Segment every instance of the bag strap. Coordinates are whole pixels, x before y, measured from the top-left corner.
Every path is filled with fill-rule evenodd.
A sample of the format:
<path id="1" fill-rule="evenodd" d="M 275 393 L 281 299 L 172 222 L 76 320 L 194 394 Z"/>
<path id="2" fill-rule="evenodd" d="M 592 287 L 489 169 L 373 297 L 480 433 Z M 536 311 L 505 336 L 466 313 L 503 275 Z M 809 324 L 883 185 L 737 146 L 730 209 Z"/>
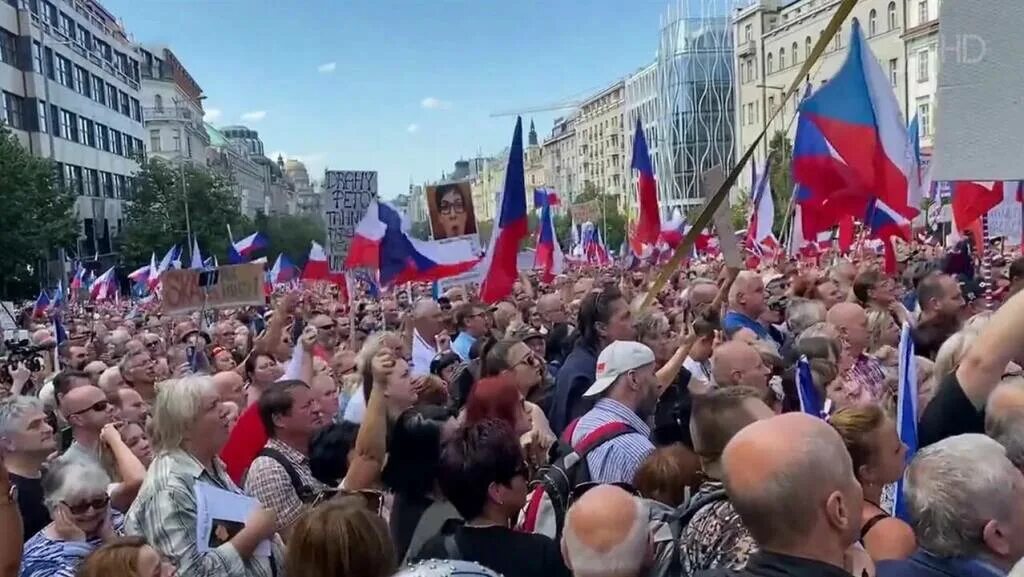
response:
<path id="1" fill-rule="evenodd" d="M 725 489 L 718 489 L 690 501 L 680 515 L 678 524 L 680 531 L 687 526 L 691 519 L 700 511 L 707 506 L 716 502 L 727 500 L 727 494 Z"/>
<path id="2" fill-rule="evenodd" d="M 312 489 L 305 485 L 294 466 L 283 453 L 276 449 L 269 447 L 265 447 L 256 455 L 272 459 L 283 467 L 290 480 L 291 484 L 300 500 L 304 502 L 312 495 Z"/>
<path id="3" fill-rule="evenodd" d="M 457 543 L 456 538 L 454 533 L 449 533 L 444 535 L 443 542 L 446 554 L 448 560 L 462 560 L 462 555 Z"/>
<path id="4" fill-rule="evenodd" d="M 585 458 L 592 450 L 617 437 L 633 432 L 635 431 L 629 424 L 619 421 L 615 421 L 600 426 L 587 434 L 577 443 L 573 445 L 573 449 L 581 458 Z"/>

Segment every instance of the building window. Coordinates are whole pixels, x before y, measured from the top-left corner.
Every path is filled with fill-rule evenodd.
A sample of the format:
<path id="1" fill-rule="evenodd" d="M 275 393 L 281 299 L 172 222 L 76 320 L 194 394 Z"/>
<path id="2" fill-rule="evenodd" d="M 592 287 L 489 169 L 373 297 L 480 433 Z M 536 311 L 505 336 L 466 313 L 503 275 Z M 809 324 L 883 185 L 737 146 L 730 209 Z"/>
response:
<path id="1" fill-rule="evenodd" d="M 811 55 L 813 49 L 813 45 L 811 37 L 807 36 L 805 40 L 805 59 L 809 59 Z"/>
<path id="2" fill-rule="evenodd" d="M 83 179 L 81 167 L 75 166 L 70 167 L 71 176 L 70 180 L 71 190 L 76 194 L 81 195 L 83 192 Z"/>
<path id="3" fill-rule="evenodd" d="M 172 145 L 172 151 L 179 152 L 181 149 L 181 144 L 180 129 L 174 133 L 173 132 L 172 138 L 173 147 Z"/>
<path id="4" fill-rule="evenodd" d="M 770 96 L 768 100 L 768 116 L 771 117 L 775 112 L 775 98 L 774 96 Z"/>
<path id="5" fill-rule="evenodd" d="M 106 86 L 104 81 L 98 76 L 93 75 L 92 78 L 92 94 L 95 101 L 106 106 Z"/>
<path id="6" fill-rule="evenodd" d="M 890 59 L 888 67 L 889 69 L 890 82 L 894 88 L 897 86 L 898 80 L 898 59 Z"/>
<path id="7" fill-rule="evenodd" d="M 897 24 L 896 5 L 895 0 L 889 3 L 887 11 L 887 22 L 889 31 L 893 30 L 897 28 Z"/>
<path id="8" fill-rule="evenodd" d="M 157 111 L 163 111 L 163 100 L 161 95 L 157 94 L 154 98 L 154 106 Z"/>
<path id="9" fill-rule="evenodd" d="M 135 157 L 135 139 L 131 137 L 127 134 L 123 134 L 124 138 L 125 157 L 130 158 Z"/>
<path id="10" fill-rule="evenodd" d="M 120 112 L 124 115 L 130 117 L 131 115 L 131 109 L 130 105 L 129 96 L 124 92 L 119 92 L 120 98 Z"/>
<path id="11" fill-rule="evenodd" d="M 767 73 L 770 74 L 774 72 L 774 59 L 773 54 L 768 53 L 767 58 Z"/>
<path id="12" fill-rule="evenodd" d="M 192 158 L 192 152 L 191 139 L 187 135 L 185 140 L 186 144 L 186 154 L 188 158 Z"/>
<path id="13" fill-rule="evenodd" d="M 78 131 L 79 143 L 85 145 L 89 145 L 90 121 L 86 118 L 80 116 L 78 119 Z"/>
<path id="14" fill-rule="evenodd" d="M 928 0 L 920 0 L 918 4 L 918 24 L 924 24 L 930 20 L 929 13 L 929 9 Z"/>
<path id="15" fill-rule="evenodd" d="M 92 46 L 92 35 L 84 26 L 78 25 L 78 34 L 77 38 L 80 44 L 85 47 L 86 50 L 91 50 Z"/>
<path id="16" fill-rule="evenodd" d="M 55 54 L 57 79 L 56 79 L 60 84 L 69 88 L 73 88 L 72 74 L 71 69 L 72 65 L 70 60 L 58 54 Z"/>
<path id="17" fill-rule="evenodd" d="M 72 141 L 77 141 L 77 129 L 76 122 L 77 120 L 74 114 L 65 110 L 60 110 L 60 136 L 65 139 Z"/>
<path id="18" fill-rule="evenodd" d="M 60 24 L 59 29 L 66 36 L 71 39 L 75 39 L 76 25 L 72 18 L 65 14 L 61 13 L 60 16 Z"/>
<path id="19" fill-rule="evenodd" d="M 930 109 L 930 103 L 920 103 L 918 106 L 918 118 L 919 122 L 920 136 L 925 137 L 929 137 L 931 134 Z"/>
<path id="20" fill-rule="evenodd" d="M 752 39 L 752 24 L 746 24 L 744 30 L 744 35 L 745 41 L 750 42 Z"/>
<path id="21" fill-rule="evenodd" d="M 134 98 L 130 98 L 131 110 L 131 118 L 137 122 L 142 122 L 141 109 L 139 100 Z"/>
<path id="22" fill-rule="evenodd" d="M 109 137 L 111 145 L 111 149 L 110 152 L 119 156 L 123 155 L 123 151 L 121 137 L 121 133 L 115 129 L 109 127 Z"/>
<path id="23" fill-rule="evenodd" d="M 47 133 L 49 130 L 49 122 L 47 112 L 48 109 L 46 103 L 41 101 L 37 101 L 38 127 L 39 132 Z"/>
<path id="24" fill-rule="evenodd" d="M 22 128 L 24 119 L 23 112 L 23 101 L 22 97 L 3 91 L 0 114 L 0 119 L 13 128 Z"/>
<path id="25" fill-rule="evenodd" d="M 89 73 L 84 69 L 78 66 L 74 66 L 74 90 L 80 94 L 91 98 L 91 79 Z"/>
<path id="26" fill-rule="evenodd" d="M 793 66 L 799 64 L 799 60 L 798 43 L 794 42 L 791 47 L 793 60 Z"/>
<path id="27" fill-rule="evenodd" d="M 842 28 L 839 28 L 836 33 L 833 39 L 833 45 L 832 47 L 834 51 L 839 51 L 842 47 Z"/>
<path id="28" fill-rule="evenodd" d="M 920 83 L 927 82 L 930 77 L 930 55 L 929 50 L 926 49 L 918 52 L 917 65 L 917 81 Z"/>
<path id="29" fill-rule="evenodd" d="M 868 23 L 868 33 L 869 37 L 877 35 L 877 13 L 875 9 L 872 9 L 869 14 Z"/>
<path id="30" fill-rule="evenodd" d="M 779 71 L 784 70 L 786 67 L 785 49 L 780 47 L 779 52 Z"/>
<path id="31" fill-rule="evenodd" d="M 160 130 L 150 130 L 150 146 L 149 150 L 152 152 L 161 152 L 161 147 Z"/>
<path id="32" fill-rule="evenodd" d="M 110 151 L 109 146 L 108 130 L 106 126 L 98 123 L 95 124 L 97 147 L 98 149 L 108 152 Z"/>
<path id="33" fill-rule="evenodd" d="M 15 66 L 17 65 L 16 58 L 17 54 L 16 47 L 16 37 L 7 31 L 7 30 L 0 28 L 0 62 Z"/>
<path id="34" fill-rule="evenodd" d="M 113 185 L 110 173 L 101 171 L 99 174 L 100 184 L 100 194 L 104 197 L 109 198 L 113 198 Z"/>
<path id="35" fill-rule="evenodd" d="M 106 87 L 107 89 L 107 106 L 114 110 L 118 110 L 118 91 L 116 87 L 112 84 L 108 83 Z"/>
<path id="36" fill-rule="evenodd" d="M 58 107 L 54 105 L 49 105 L 49 116 L 51 131 L 52 134 L 59 136 L 61 133 L 61 125 L 60 112 Z"/>
<path id="37" fill-rule="evenodd" d="M 38 73 L 43 74 L 44 72 L 42 54 L 42 48 L 39 42 L 33 41 L 33 70 Z"/>
<path id="38" fill-rule="evenodd" d="M 84 168 L 82 169 L 83 175 L 83 196 L 98 196 L 99 190 L 96 171 L 94 169 Z"/>
<path id="39" fill-rule="evenodd" d="M 51 26 L 58 26 L 59 22 L 59 14 L 57 9 L 55 5 L 50 2 L 46 2 L 45 9 L 45 15 L 47 20 Z"/>

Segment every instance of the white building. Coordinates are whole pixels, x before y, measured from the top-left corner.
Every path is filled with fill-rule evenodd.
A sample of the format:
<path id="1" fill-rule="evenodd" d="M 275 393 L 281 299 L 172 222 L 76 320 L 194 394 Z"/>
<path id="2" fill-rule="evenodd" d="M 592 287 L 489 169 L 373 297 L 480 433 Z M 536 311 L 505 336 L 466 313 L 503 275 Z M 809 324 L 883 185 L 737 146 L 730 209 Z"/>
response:
<path id="1" fill-rule="evenodd" d="M 206 149 L 211 143 L 203 122 L 202 89 L 169 48 L 148 46 L 140 48 L 141 61 L 143 116 L 148 135 L 146 142 L 148 156 L 175 162 L 180 161 L 206 163 Z"/>
<path id="2" fill-rule="evenodd" d="M 930 155 L 934 137 L 935 100 L 940 57 L 939 46 L 939 0 L 905 0 L 905 10 L 906 28 L 903 34 L 907 65 L 906 96 L 908 117 L 918 116 L 922 150 L 924 154 Z"/>
<path id="3" fill-rule="evenodd" d="M 293 184 L 295 195 L 296 213 L 305 216 L 315 216 L 319 217 L 322 211 L 322 205 L 320 196 L 310 179 L 306 166 L 301 161 L 294 159 L 285 160 L 284 169 L 285 177 Z"/>
<path id="4" fill-rule="evenodd" d="M 556 119 L 550 135 L 542 142 L 542 157 L 544 162 L 545 176 L 545 182 L 557 190 L 564 203 L 571 204 L 576 195 L 582 192 L 582 180 L 578 172 L 578 153 L 576 149 L 576 112 L 567 117 Z"/>
<path id="5" fill-rule="evenodd" d="M 137 156 L 144 154 L 139 61 L 134 45 L 115 17 L 94 0 L 7 0 L 0 2 L 0 116 L 30 153 L 56 161 L 62 183 L 78 195 L 75 208 L 82 225 L 76 249 L 76 255 L 98 255 L 105 266 L 114 263 L 113 240 L 122 226 L 124 198 L 130 198 L 135 185 L 132 175 L 138 170 Z"/>
<path id="6" fill-rule="evenodd" d="M 266 167 L 251 160 L 247 149 L 241 145 L 228 139 L 212 125 L 205 124 L 211 145 L 207 148 L 207 162 L 209 167 L 230 179 L 241 212 L 250 218 L 254 218 L 258 212 L 265 212 L 267 187 L 266 178 Z"/>

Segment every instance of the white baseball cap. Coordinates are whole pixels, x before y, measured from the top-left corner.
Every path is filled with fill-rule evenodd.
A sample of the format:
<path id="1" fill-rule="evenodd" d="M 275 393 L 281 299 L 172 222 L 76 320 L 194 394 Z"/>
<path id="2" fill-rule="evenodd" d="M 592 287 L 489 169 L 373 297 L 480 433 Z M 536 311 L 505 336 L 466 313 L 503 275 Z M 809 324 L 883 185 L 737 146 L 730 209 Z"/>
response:
<path id="1" fill-rule="evenodd" d="M 603 349 L 597 359 L 596 372 L 596 379 L 583 396 L 587 397 L 599 395 L 608 389 L 618 377 L 630 371 L 655 362 L 655 356 L 652 350 L 646 345 L 633 341 L 615 341 Z"/>

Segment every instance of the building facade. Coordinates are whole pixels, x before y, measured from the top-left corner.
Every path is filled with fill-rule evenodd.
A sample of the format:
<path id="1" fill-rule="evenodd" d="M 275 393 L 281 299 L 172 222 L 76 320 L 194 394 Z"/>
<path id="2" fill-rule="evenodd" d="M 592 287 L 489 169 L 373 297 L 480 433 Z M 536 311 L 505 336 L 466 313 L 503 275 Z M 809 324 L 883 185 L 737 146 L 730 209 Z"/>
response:
<path id="1" fill-rule="evenodd" d="M 477 176 L 471 180 L 471 194 L 473 199 L 474 211 L 478 222 L 494 219 L 497 212 L 497 198 L 503 186 L 509 150 L 507 149 L 495 157 L 486 159 Z"/>
<path id="2" fill-rule="evenodd" d="M 285 172 L 284 160 L 279 156 L 276 161 L 266 158 L 264 145 L 257 131 L 244 126 L 236 126 L 221 127 L 220 132 L 227 140 L 235 145 L 248 156 L 250 160 L 260 167 L 264 186 L 262 198 L 264 202 L 257 210 L 269 216 L 276 215 L 295 214 L 297 209 L 297 202 L 294 188 L 291 183 L 286 177 Z"/>
<path id="3" fill-rule="evenodd" d="M 284 162 L 284 175 L 292 184 L 294 188 L 296 208 L 297 215 L 320 217 L 322 210 L 322 204 L 320 195 L 308 174 L 306 167 L 302 162 L 295 159 L 290 159 Z"/>
<path id="4" fill-rule="evenodd" d="M 203 122 L 202 89 L 170 49 L 163 47 L 148 46 L 140 48 L 143 114 L 147 137 L 146 143 L 148 156 L 175 162 L 192 162 L 205 165 L 207 157 L 206 149 L 211 142 Z"/>
<path id="5" fill-rule="evenodd" d="M 76 255 L 98 255 L 103 266 L 115 263 L 114 240 L 123 223 L 124 201 L 132 195 L 139 157 L 144 154 L 140 67 L 136 48 L 115 17 L 94 0 L 0 0 L 0 118 L 32 154 L 56 161 L 61 182 L 78 196 L 75 209 L 81 223 Z"/>
<path id="6" fill-rule="evenodd" d="M 795 133 L 795 117 L 800 98 L 793 96 L 769 127 L 767 124 L 776 110 L 783 106 L 782 97 L 798 73 L 840 2 L 836 0 L 801 0 L 786 3 L 779 0 L 760 0 L 736 12 L 733 19 L 733 32 L 737 40 L 735 49 L 737 154 L 742 154 L 767 125 L 769 137 L 755 153 L 754 162 L 762 162 L 767 156 L 770 136 L 779 131 L 784 131 L 791 140 Z M 906 109 L 906 59 L 903 39 L 904 23 L 904 0 L 863 0 L 854 7 L 851 17 L 859 20 L 868 43 L 891 82 L 904 113 Z M 819 60 L 810 79 L 812 89 L 822 85 L 837 72 L 845 60 L 849 45 L 852 25 L 848 20 L 842 27 Z"/>
<path id="7" fill-rule="evenodd" d="M 665 200 L 662 209 L 665 213 L 678 208 L 702 204 L 706 196 L 715 192 L 703 190 L 702 179 L 709 169 L 720 167 L 727 172 L 734 166 L 735 158 L 733 59 L 733 34 L 727 14 L 732 2 L 728 0 L 701 0 L 697 2 L 681 2 L 674 10 L 670 8 L 661 31 L 657 62 L 659 87 L 658 96 L 659 117 L 654 140 L 659 151 L 655 165 L 659 175 L 659 195 Z"/>
<path id="8" fill-rule="evenodd" d="M 422 185 L 409 184 L 409 195 L 408 216 L 411 223 L 427 222 L 428 218 L 424 188 Z"/>
<path id="9" fill-rule="evenodd" d="M 542 153 L 545 175 L 545 182 L 556 190 L 565 203 L 571 204 L 576 196 L 581 192 L 579 174 L 577 170 L 579 156 L 576 147 L 576 123 L 577 115 L 574 113 L 567 117 L 556 119 L 550 135 L 544 141 L 542 145 Z"/>
<path id="10" fill-rule="evenodd" d="M 906 57 L 906 105 L 908 118 L 917 115 L 922 150 L 924 154 L 930 156 L 934 138 L 936 95 L 940 55 L 939 26 L 940 0 L 904 0 L 905 30 L 903 34 Z"/>
<path id="11" fill-rule="evenodd" d="M 639 118 L 643 129 L 656 180 L 659 174 L 659 137 L 658 132 L 659 110 L 659 82 L 657 60 L 625 79 L 626 117 L 626 141 L 628 148 L 627 152 L 630 168 L 632 164 L 632 146 L 635 136 L 637 119 Z M 631 168 L 626 172 L 629 183 L 626 205 L 629 214 L 635 214 L 637 203 L 637 181 Z M 659 205 L 665 210 L 669 205 L 668 188 L 659 186 Z"/>
<path id="12" fill-rule="evenodd" d="M 230 140 L 210 124 L 205 124 L 211 145 L 207 148 L 207 163 L 210 168 L 228 178 L 231 182 L 241 212 L 250 218 L 254 218 L 258 212 L 264 212 L 266 203 L 265 196 L 267 188 L 265 177 L 265 168 L 251 159 L 247 150 L 237 143 Z"/>
<path id="13" fill-rule="evenodd" d="M 546 174 L 543 156 L 543 148 L 539 145 L 538 136 L 533 121 L 531 120 L 528 136 L 527 145 L 524 151 L 524 176 L 528 202 L 532 197 L 532 191 L 547 185 Z"/>
<path id="14" fill-rule="evenodd" d="M 615 196 L 621 204 L 625 199 L 627 161 L 625 131 L 625 89 L 623 80 L 619 80 L 581 103 L 576 125 L 577 166 L 581 180 L 580 193 L 590 188 L 597 192 Z"/>

